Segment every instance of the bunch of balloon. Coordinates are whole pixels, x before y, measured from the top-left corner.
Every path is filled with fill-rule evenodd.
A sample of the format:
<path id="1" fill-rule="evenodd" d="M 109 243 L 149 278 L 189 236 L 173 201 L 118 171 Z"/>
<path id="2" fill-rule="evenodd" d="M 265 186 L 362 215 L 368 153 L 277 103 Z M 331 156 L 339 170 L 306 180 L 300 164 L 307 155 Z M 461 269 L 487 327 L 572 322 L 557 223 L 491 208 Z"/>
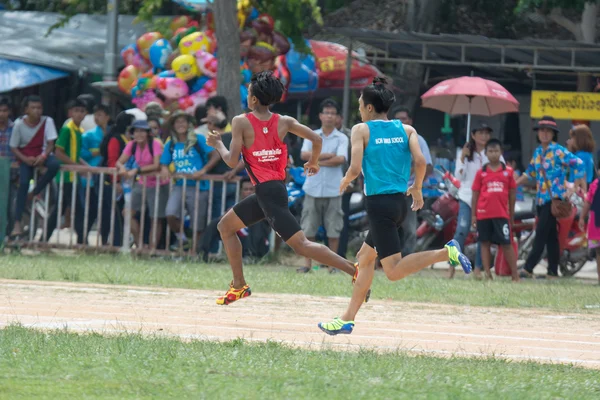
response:
<path id="1" fill-rule="evenodd" d="M 196 20 L 189 16 L 177 16 L 170 22 L 168 38 L 157 32 L 148 32 L 140 36 L 135 43 L 129 44 L 120 52 L 125 65 L 118 78 L 118 86 L 121 91 L 131 96 L 134 104 L 143 111 L 149 102 L 158 102 L 169 110 L 179 109 L 192 114 L 198 106 L 204 105 L 208 98 L 215 95 L 217 87 L 218 52 L 214 29 L 215 22 L 211 10 L 207 9 Z M 285 78 L 285 64 L 275 62 L 278 57 L 286 54 L 290 48 L 288 40 L 280 33 L 274 30 L 275 23 L 272 17 L 258 12 L 251 4 L 249 0 L 239 0 L 237 14 L 240 25 L 240 37 L 242 48 L 240 56 L 241 94 L 243 108 L 247 107 L 247 86 L 253 73 L 271 70 Z"/>

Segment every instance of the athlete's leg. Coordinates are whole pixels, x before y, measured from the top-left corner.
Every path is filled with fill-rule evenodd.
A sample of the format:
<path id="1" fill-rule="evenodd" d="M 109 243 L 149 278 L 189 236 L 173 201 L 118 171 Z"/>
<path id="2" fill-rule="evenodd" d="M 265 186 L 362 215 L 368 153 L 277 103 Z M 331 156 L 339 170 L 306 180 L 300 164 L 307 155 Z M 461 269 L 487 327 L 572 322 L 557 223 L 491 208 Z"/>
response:
<path id="1" fill-rule="evenodd" d="M 258 185 L 256 194 L 259 204 L 271 226 L 278 234 L 298 255 L 315 260 L 316 262 L 336 268 L 345 272 L 353 276 L 356 270 L 353 263 L 341 257 L 332 251 L 326 246 L 309 241 L 302 230 L 296 219 L 289 210 L 287 194 L 287 190 L 282 182 L 278 181 L 272 181 Z"/>
<path id="2" fill-rule="evenodd" d="M 364 243 L 357 254 L 357 259 L 360 266 L 360 271 L 354 285 L 351 300 L 345 313 L 340 316 L 340 319 L 347 321 L 353 321 L 358 311 L 365 301 L 365 298 L 371 286 L 374 277 L 375 269 L 375 262 L 377 255 L 376 251 L 370 246 Z"/>
<path id="3" fill-rule="evenodd" d="M 237 232 L 247 226 L 236 214 L 232 208 L 222 218 L 217 227 L 220 233 L 224 248 L 233 272 L 233 288 L 239 289 L 245 286 L 246 282 L 243 274 L 242 255 L 242 246 L 237 233 Z"/>
<path id="4" fill-rule="evenodd" d="M 336 268 L 352 276 L 353 276 L 356 270 L 353 263 L 343 258 L 329 249 L 327 246 L 309 241 L 301 230 L 300 230 L 287 240 L 286 243 L 299 255 L 316 261 L 317 263 L 322 264 Z M 290 214 L 292 218 L 294 217 Z"/>
<path id="5" fill-rule="evenodd" d="M 396 281 L 402 279 L 427 267 L 437 262 L 450 261 L 449 253 L 448 249 L 444 248 L 445 249 L 420 252 L 411 254 L 403 258 L 401 253 L 394 254 L 381 260 L 382 265 L 387 277 L 392 281 Z"/>

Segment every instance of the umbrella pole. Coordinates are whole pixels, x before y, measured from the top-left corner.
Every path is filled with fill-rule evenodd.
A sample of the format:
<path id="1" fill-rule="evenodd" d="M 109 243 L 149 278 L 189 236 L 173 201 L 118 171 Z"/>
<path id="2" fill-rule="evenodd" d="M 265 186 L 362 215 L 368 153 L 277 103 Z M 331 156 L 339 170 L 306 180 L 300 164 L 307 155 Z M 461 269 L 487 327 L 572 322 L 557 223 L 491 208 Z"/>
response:
<path id="1" fill-rule="evenodd" d="M 466 142 L 468 142 L 470 138 L 471 124 L 471 114 L 470 112 L 468 113 L 467 122 L 466 140 Z"/>
<path id="2" fill-rule="evenodd" d="M 470 96 L 468 97 L 469 101 L 469 111 L 467 119 L 467 126 L 466 139 L 466 143 L 468 143 L 470 139 L 471 123 L 471 105 L 472 97 Z"/>

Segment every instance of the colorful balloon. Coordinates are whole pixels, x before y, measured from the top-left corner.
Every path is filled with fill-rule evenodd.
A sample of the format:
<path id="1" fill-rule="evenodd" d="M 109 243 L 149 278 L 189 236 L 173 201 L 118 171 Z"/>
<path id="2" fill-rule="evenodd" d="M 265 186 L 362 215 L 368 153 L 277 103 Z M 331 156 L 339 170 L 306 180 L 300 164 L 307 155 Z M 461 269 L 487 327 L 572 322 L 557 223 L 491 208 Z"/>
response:
<path id="1" fill-rule="evenodd" d="M 211 53 L 204 51 L 200 51 L 195 54 L 198 68 L 203 75 L 213 78 L 217 76 L 218 63 L 217 59 Z"/>
<path id="2" fill-rule="evenodd" d="M 151 89 L 155 89 L 157 85 L 157 79 L 159 79 L 155 76 L 148 76 L 146 77 L 141 77 L 138 79 L 137 86 L 143 91 Z"/>
<path id="3" fill-rule="evenodd" d="M 241 77 L 242 75 L 241 83 L 244 85 L 246 85 L 251 82 L 250 81 L 252 76 L 252 72 L 249 70 L 247 65 L 245 63 L 241 72 Z"/>
<path id="4" fill-rule="evenodd" d="M 139 54 L 135 54 L 133 58 L 133 62 L 132 64 L 142 72 L 146 72 L 150 70 L 152 66 L 151 65 L 150 63 Z"/>
<path id="5" fill-rule="evenodd" d="M 178 29 L 183 28 L 185 28 L 192 20 L 189 16 L 183 15 L 181 16 L 175 17 L 169 26 L 170 30 L 175 33 Z"/>
<path id="6" fill-rule="evenodd" d="M 207 81 L 203 87 L 204 90 L 210 94 L 216 92 L 217 88 L 217 83 L 216 79 L 211 79 Z"/>
<path id="7" fill-rule="evenodd" d="M 178 45 L 182 55 L 194 54 L 201 50 L 208 51 L 210 48 L 210 41 L 208 37 L 202 32 L 195 32 L 182 38 Z"/>
<path id="8" fill-rule="evenodd" d="M 137 47 L 140 54 L 147 60 L 149 57 L 149 50 L 152 44 L 158 40 L 163 38 L 161 33 L 157 32 L 147 32 L 138 38 L 137 43 Z"/>
<path id="9" fill-rule="evenodd" d="M 241 85 L 240 88 L 240 95 L 242 103 L 242 108 L 247 110 L 248 106 L 247 98 L 248 94 L 248 90 L 246 85 Z"/>
<path id="10" fill-rule="evenodd" d="M 139 75 L 139 71 L 136 67 L 132 65 L 128 65 L 121 71 L 118 77 L 117 83 L 120 90 L 128 94 L 130 94 L 135 81 L 137 80 Z"/>
<path id="11" fill-rule="evenodd" d="M 121 50 L 121 56 L 126 66 L 128 65 L 132 65 L 134 60 L 134 57 L 137 53 L 137 49 L 135 44 L 130 44 L 126 46 Z"/>
<path id="12" fill-rule="evenodd" d="M 210 47 L 207 51 L 210 53 L 214 53 L 217 47 L 217 42 L 215 32 L 209 29 L 204 31 L 204 32 L 206 36 L 209 40 Z"/>
<path id="13" fill-rule="evenodd" d="M 149 58 L 154 68 L 161 69 L 165 69 L 167 61 L 169 56 L 173 51 L 169 41 L 163 38 L 158 40 L 151 45 L 149 52 Z"/>
<path id="14" fill-rule="evenodd" d="M 273 46 L 276 50 L 279 56 L 280 55 L 284 55 L 288 53 L 290 49 L 290 43 L 286 37 L 282 34 L 280 32 L 274 31 L 272 36 L 273 40 Z"/>
<path id="15" fill-rule="evenodd" d="M 172 69 L 175 73 L 177 78 L 187 81 L 192 79 L 198 75 L 198 69 L 196 63 L 196 59 L 191 55 L 182 55 L 173 60 L 172 65 Z"/>
<path id="16" fill-rule="evenodd" d="M 205 76 L 201 76 L 191 82 L 188 82 L 188 87 L 190 87 L 190 93 L 195 93 L 202 89 L 206 83 L 211 79 Z"/>
<path id="17" fill-rule="evenodd" d="M 137 97 L 132 100 L 132 101 L 140 110 L 145 111 L 146 106 L 151 102 L 157 102 L 162 108 L 163 104 L 161 100 L 157 97 L 156 93 L 152 90 L 148 90 L 139 93 Z"/>
<path id="18" fill-rule="evenodd" d="M 163 71 L 158 74 L 157 77 L 161 78 L 174 77 L 176 76 L 174 71 L 170 70 L 165 70 L 167 71 Z"/>
<path id="19" fill-rule="evenodd" d="M 172 99 L 178 99 L 183 97 L 187 95 L 189 90 L 187 84 L 182 80 L 178 78 L 157 78 L 157 87 L 160 92 L 166 97 Z"/>
<path id="20" fill-rule="evenodd" d="M 206 102 L 210 96 L 205 90 L 200 90 L 200 91 L 189 96 L 184 97 L 179 99 L 178 102 L 180 109 L 186 112 L 186 113 L 193 114 L 198 106 L 202 106 L 206 104 Z"/>

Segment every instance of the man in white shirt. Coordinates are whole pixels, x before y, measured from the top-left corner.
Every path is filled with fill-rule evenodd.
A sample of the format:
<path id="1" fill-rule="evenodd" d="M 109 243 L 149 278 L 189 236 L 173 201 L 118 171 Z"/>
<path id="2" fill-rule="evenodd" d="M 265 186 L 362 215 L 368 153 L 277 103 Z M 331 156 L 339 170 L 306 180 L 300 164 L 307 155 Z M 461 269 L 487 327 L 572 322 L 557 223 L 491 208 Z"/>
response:
<path id="1" fill-rule="evenodd" d="M 407 214 L 402 225 L 404 242 L 403 240 L 403 246 L 402 255 L 407 256 L 413 252 L 416 244 L 417 218 L 417 213 L 411 209 L 412 201 L 412 197 L 408 196 L 405 198 L 406 204 Z M 430 150 L 426 141 L 421 135 L 417 134 L 419 144 L 421 151 L 425 158 L 427 164 L 426 175 L 427 177 L 433 170 L 433 164 L 430 152 Z M 393 118 L 400 120 L 403 124 L 413 126 L 413 120 L 410 110 L 407 108 L 398 108 L 394 111 Z M 411 177 L 408 183 L 409 187 L 414 181 L 414 173 L 411 173 Z"/>
<path id="2" fill-rule="evenodd" d="M 316 175 L 307 176 L 303 188 L 305 192 L 301 222 L 302 228 L 309 240 L 314 241 L 319 227 L 324 226 L 327 233 L 329 248 L 337 254 L 340 234 L 343 228 L 343 221 L 342 198 L 339 192 L 339 186 L 343 176 L 343 168 L 348 159 L 348 136 L 336 129 L 336 119 L 340 109 L 339 105 L 333 99 L 325 99 L 320 106 L 320 118 L 322 125 L 321 129 L 314 131 L 323 138 L 322 152 L 319 159 L 321 169 Z M 305 139 L 301 151 L 301 159 L 306 161 L 310 158 L 312 149 L 312 142 Z M 306 259 L 305 267 L 298 270 L 300 272 L 310 272 L 312 260 Z"/>

